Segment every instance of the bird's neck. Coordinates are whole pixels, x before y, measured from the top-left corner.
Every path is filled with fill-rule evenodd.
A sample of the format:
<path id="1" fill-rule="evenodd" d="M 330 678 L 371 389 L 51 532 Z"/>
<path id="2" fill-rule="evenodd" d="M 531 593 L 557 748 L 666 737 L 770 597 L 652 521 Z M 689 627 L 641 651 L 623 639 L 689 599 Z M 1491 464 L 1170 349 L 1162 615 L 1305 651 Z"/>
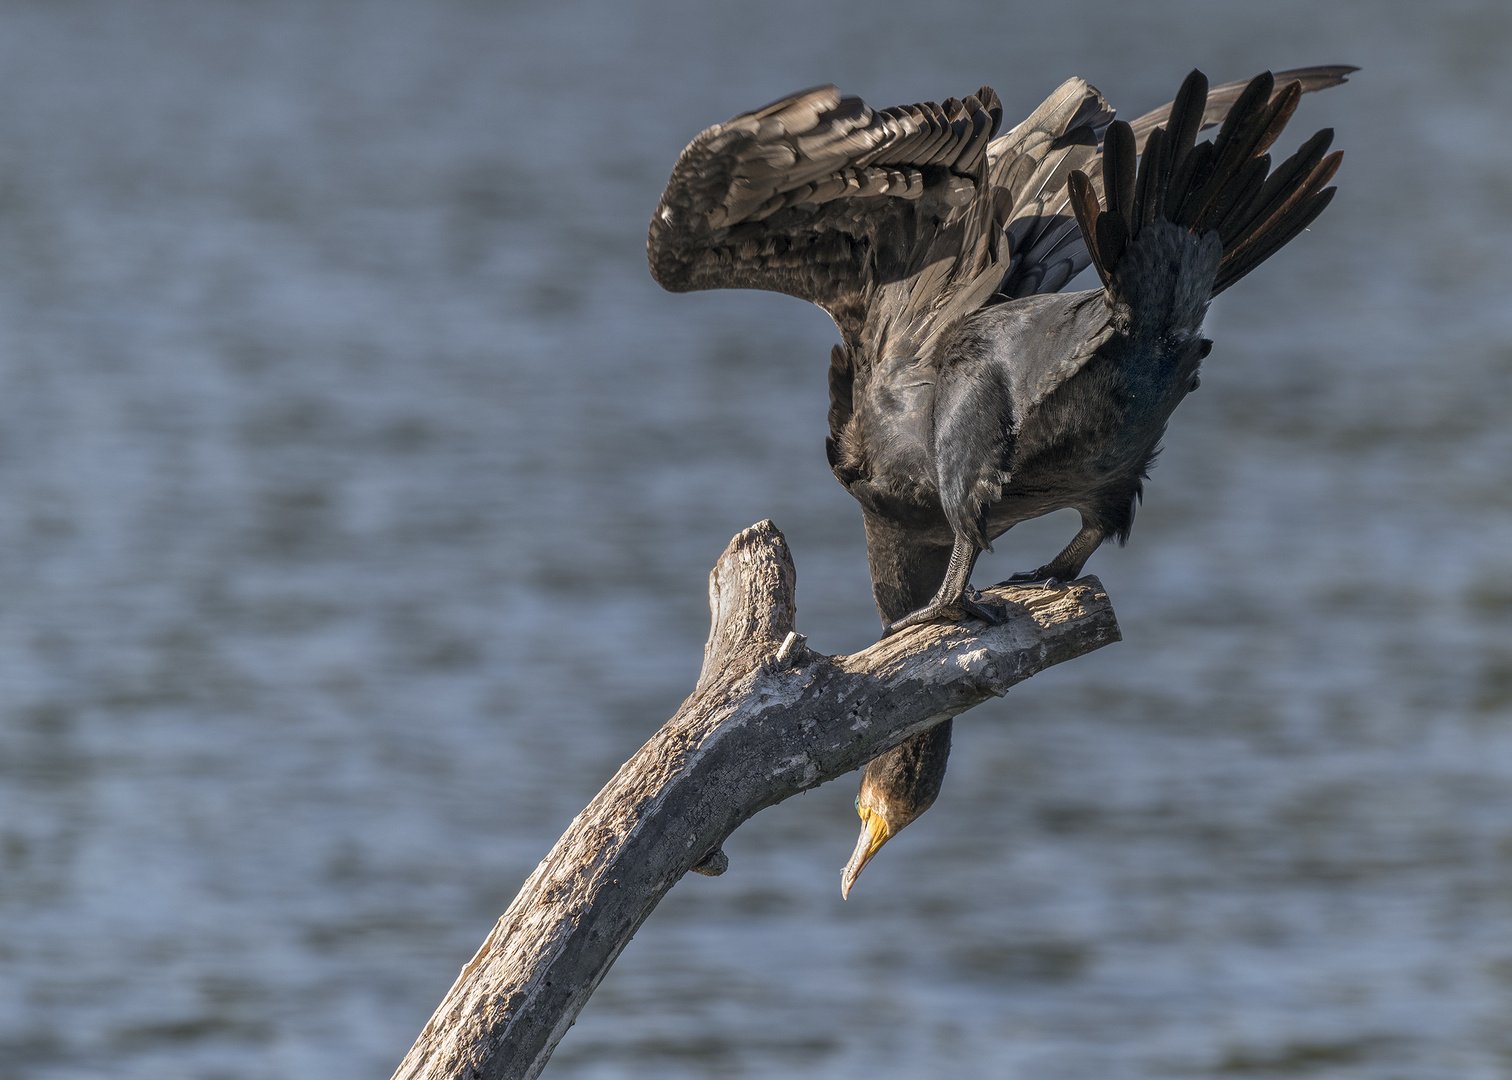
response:
<path id="1" fill-rule="evenodd" d="M 884 623 L 891 623 L 926 605 L 944 580 L 952 549 L 951 544 L 921 543 L 917 537 L 917 531 L 902 523 L 885 518 L 863 508 L 869 565 L 875 601 Z"/>

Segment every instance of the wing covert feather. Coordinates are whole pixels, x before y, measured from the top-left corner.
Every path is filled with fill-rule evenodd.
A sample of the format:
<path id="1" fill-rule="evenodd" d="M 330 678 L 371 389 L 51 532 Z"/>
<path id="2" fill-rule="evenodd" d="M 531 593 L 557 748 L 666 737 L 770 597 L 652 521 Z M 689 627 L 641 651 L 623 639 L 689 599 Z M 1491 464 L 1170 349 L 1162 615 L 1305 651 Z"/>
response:
<path id="1" fill-rule="evenodd" d="M 953 219 L 966 218 L 982 184 L 986 148 L 1001 119 L 1001 104 L 989 88 L 963 99 L 878 110 L 830 85 L 798 93 L 704 131 L 682 153 L 651 222 L 647 257 L 655 280 L 672 291 L 735 287 L 759 288 L 787 293 L 825 307 L 844 329 L 856 331 L 877 285 L 918 271 L 918 256 Z"/>

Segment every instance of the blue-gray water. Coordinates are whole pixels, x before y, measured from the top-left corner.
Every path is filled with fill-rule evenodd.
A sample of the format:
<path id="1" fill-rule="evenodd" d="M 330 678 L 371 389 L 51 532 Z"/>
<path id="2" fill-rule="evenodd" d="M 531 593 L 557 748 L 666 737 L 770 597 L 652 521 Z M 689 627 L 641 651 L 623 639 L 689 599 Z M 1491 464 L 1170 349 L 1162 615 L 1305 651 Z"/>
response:
<path id="1" fill-rule="evenodd" d="M 797 300 L 754 293 L 663 295 L 644 270 L 644 226 L 679 148 L 702 127 L 801 87 L 830 80 L 880 106 L 996 87 L 1014 121 L 1068 74 L 1086 75 L 1130 116 L 1168 99 L 1193 64 L 1220 80 L 1307 62 L 1364 65 L 1350 85 L 1305 101 L 1296 129 L 1334 125 L 1347 152 L 1338 199 L 1315 228 L 1214 306 L 1204 387 L 1178 413 L 1128 548 L 1095 555 L 1127 640 L 1038 677 L 959 723 L 947 791 L 841 901 L 837 874 L 857 831 L 849 778 L 760 815 L 731 838 L 729 874 L 681 882 L 628 948 L 547 1069 L 557 1078 L 1008 1077 L 1041 1080 L 1254 1076 L 1470 1080 L 1512 1076 L 1512 312 L 1511 9 L 1494 3 L 939 3 L 198 3 L 7 3 L 0 15 L 0 1079 L 386 1077 L 518 886 L 573 815 L 691 688 L 705 631 L 705 574 L 733 532 L 769 516 L 788 533 L 799 569 L 800 628 L 824 651 L 853 651 L 875 636 L 858 514 L 822 458 L 829 321 Z M 1016 531 L 978 571 L 984 582 L 1043 562 L 1075 528 L 1057 518 Z"/>

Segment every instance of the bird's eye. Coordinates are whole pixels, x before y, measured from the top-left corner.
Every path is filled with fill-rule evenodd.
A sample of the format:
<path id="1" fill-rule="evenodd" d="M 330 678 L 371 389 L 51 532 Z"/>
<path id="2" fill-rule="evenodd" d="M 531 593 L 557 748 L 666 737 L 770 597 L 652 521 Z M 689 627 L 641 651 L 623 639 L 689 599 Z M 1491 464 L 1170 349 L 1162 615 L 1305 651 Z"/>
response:
<path id="1" fill-rule="evenodd" d="M 859 801 L 859 793 L 854 801 L 854 805 L 857 812 L 859 813 L 860 808 Z"/>

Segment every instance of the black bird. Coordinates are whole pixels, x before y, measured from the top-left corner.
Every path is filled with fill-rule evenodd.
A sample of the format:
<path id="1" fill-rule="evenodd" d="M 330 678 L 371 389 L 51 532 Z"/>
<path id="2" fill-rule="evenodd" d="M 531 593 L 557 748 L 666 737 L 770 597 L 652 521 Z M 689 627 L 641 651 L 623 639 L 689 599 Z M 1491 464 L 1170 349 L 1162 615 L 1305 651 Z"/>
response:
<path id="1" fill-rule="evenodd" d="M 1305 92 L 1340 84 L 1354 67 L 1335 66 L 1268 74 L 1210 89 L 1195 70 L 1170 105 L 1127 125 L 1083 79 L 1069 79 L 1021 124 L 997 138 L 1002 106 L 990 87 L 966 98 L 875 111 L 830 85 L 804 91 L 702 132 L 682 153 L 651 223 L 647 251 L 654 279 L 671 291 L 740 287 L 775 290 L 813 302 L 831 314 L 843 338 L 831 355 L 828 459 L 835 475 L 862 506 L 874 595 L 888 634 L 922 622 L 970 617 L 997 622 L 1004 613 L 981 600 L 968 581 L 977 556 L 1014 524 L 1067 507 L 1080 512 L 1082 529 L 1052 561 L 1009 581 L 1052 585 L 1075 578 L 1105 538 L 1125 539 L 1171 412 L 1198 383 L 1198 369 L 1212 344 L 1200 335 L 1208 302 L 1301 232 L 1329 203 L 1341 152 L 1327 153 L 1332 131 L 1321 131 L 1272 172 L 1267 152 Z M 952 727 L 949 720 L 874 759 L 864 771 L 856 804 L 864 829 L 842 879 L 844 892 L 883 843 L 933 804 L 945 772 Z M 1090 262 L 1103 287 L 1062 296 L 1056 293 Z M 1216 141 L 1195 142 L 1199 131 L 1223 119 Z"/>

